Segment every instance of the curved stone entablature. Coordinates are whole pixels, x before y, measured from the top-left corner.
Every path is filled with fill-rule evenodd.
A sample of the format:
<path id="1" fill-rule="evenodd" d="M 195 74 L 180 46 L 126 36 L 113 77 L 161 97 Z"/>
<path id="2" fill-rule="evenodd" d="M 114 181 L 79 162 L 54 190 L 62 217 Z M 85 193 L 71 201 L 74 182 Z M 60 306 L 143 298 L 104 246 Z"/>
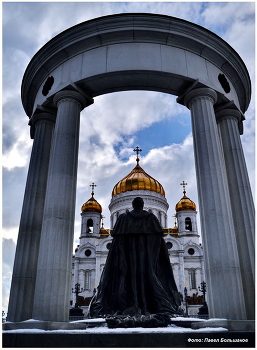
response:
<path id="1" fill-rule="evenodd" d="M 87 99 L 89 104 L 93 103 L 93 98 L 99 95 L 116 91 L 135 90 L 147 90 L 158 91 L 180 96 L 179 102 L 183 102 L 183 95 L 188 89 L 199 87 L 209 87 L 215 90 L 218 95 L 217 105 L 231 101 L 240 112 L 244 113 L 248 107 L 251 93 L 251 85 L 249 75 L 244 63 L 236 51 L 222 39 L 210 31 L 198 25 L 176 18 L 163 15 L 133 13 L 135 14 L 119 14 L 102 17 L 81 23 L 61 33 L 52 39 L 35 54 L 27 68 L 22 83 L 22 103 L 27 114 L 30 118 L 39 106 L 50 108 L 55 108 L 52 101 L 53 97 L 58 91 L 69 88 L 77 90 L 83 93 Z"/>

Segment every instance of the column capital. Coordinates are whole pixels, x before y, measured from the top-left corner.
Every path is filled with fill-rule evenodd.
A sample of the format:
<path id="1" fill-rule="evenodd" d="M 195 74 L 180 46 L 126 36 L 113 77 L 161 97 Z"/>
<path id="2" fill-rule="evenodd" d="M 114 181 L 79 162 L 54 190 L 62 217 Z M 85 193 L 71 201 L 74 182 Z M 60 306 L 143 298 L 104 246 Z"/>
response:
<path id="1" fill-rule="evenodd" d="M 54 104 L 58 107 L 58 105 L 61 101 L 66 100 L 72 100 L 78 102 L 80 105 L 82 111 L 88 104 L 87 98 L 82 94 L 76 91 L 68 90 L 63 90 L 56 93 L 53 99 Z"/>
<path id="2" fill-rule="evenodd" d="M 56 119 L 56 115 L 55 115 L 51 113 L 45 112 L 41 112 L 33 115 L 30 119 L 28 124 L 31 126 L 35 126 L 38 121 L 46 120 L 50 122 L 55 123 Z"/>
<path id="3" fill-rule="evenodd" d="M 216 102 L 218 97 L 216 92 L 213 89 L 205 87 L 201 87 L 203 88 L 197 88 L 190 91 L 184 96 L 184 105 L 190 108 L 191 103 L 195 98 L 208 97 L 212 99 L 214 105 Z"/>
<path id="4" fill-rule="evenodd" d="M 238 122 L 241 121 L 242 117 L 242 115 L 238 110 L 229 108 L 223 108 L 225 109 L 221 109 L 215 113 L 216 119 L 218 123 L 221 119 L 222 119 L 226 117 L 233 118 L 237 119 Z"/>
<path id="5" fill-rule="evenodd" d="M 30 129 L 30 133 L 31 139 L 34 139 L 35 133 L 36 124 L 41 121 L 41 122 L 44 121 L 50 123 L 55 124 L 56 120 L 56 115 L 52 113 L 43 111 L 45 112 L 38 112 L 34 114 L 33 115 L 30 119 L 28 124 L 31 128 Z"/>
<path id="6" fill-rule="evenodd" d="M 238 126 L 238 130 L 240 135 L 244 134 L 243 133 L 243 122 L 242 113 L 236 109 L 230 108 L 222 108 L 224 109 L 219 109 L 219 110 L 215 112 L 216 119 L 218 124 L 222 121 L 226 119 L 233 119 L 237 122 Z"/>

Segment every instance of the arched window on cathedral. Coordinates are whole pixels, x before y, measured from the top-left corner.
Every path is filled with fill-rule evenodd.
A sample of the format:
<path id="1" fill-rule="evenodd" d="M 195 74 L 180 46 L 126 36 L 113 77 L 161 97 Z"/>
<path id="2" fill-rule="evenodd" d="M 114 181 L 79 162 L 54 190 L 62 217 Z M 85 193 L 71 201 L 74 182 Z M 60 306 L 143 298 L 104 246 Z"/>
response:
<path id="1" fill-rule="evenodd" d="M 190 269 L 189 271 L 190 287 L 192 289 L 196 289 L 196 269 Z"/>
<path id="2" fill-rule="evenodd" d="M 93 231 L 93 220 L 92 219 L 88 219 L 87 222 L 87 233 L 92 233 Z"/>
<path id="3" fill-rule="evenodd" d="M 192 223 L 190 218 L 188 216 L 185 220 L 185 230 L 192 231 Z"/>

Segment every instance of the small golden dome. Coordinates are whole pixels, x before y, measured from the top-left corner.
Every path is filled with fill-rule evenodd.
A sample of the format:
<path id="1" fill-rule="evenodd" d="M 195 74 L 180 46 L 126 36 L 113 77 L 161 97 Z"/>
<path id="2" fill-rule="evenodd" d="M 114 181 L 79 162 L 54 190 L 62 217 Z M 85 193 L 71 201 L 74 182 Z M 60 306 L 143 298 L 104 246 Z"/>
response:
<path id="1" fill-rule="evenodd" d="M 102 222 L 102 226 L 100 230 L 100 236 L 109 236 L 110 234 L 110 233 L 106 228 L 105 230 L 104 226 Z"/>
<path id="2" fill-rule="evenodd" d="M 182 185 L 184 190 L 183 191 L 184 195 L 176 205 L 175 208 L 176 212 L 185 210 L 190 211 L 195 211 L 196 209 L 196 204 L 189 198 L 185 195 L 186 193 L 185 189 L 185 185 L 188 185 L 183 181 L 184 182 L 180 184 Z"/>
<path id="3" fill-rule="evenodd" d="M 94 187 L 96 187 L 97 186 L 93 183 L 94 184 L 90 185 L 92 187 L 92 191 L 91 195 L 92 197 L 86 202 L 82 205 L 81 210 L 83 212 L 95 212 L 102 213 L 102 208 L 101 206 L 96 200 L 93 196 L 94 196 Z"/>
<path id="4" fill-rule="evenodd" d="M 101 214 L 102 224 L 102 225 L 100 229 L 100 233 L 99 233 L 101 237 L 108 236 L 109 236 L 110 232 L 110 231 L 104 228 L 104 224 L 103 219 L 106 218 L 102 215 Z"/>
<path id="5" fill-rule="evenodd" d="M 102 213 L 102 209 L 101 205 L 97 202 L 93 196 L 90 199 L 82 205 L 81 210 L 83 212 L 95 212 Z"/>
<path id="6" fill-rule="evenodd" d="M 137 164 L 135 168 L 126 176 L 117 183 L 114 187 L 112 193 L 112 197 L 124 192 L 136 190 L 147 190 L 156 192 L 164 196 L 165 196 L 165 192 L 162 185 L 156 180 L 149 175 L 143 170 L 139 164 Z"/>

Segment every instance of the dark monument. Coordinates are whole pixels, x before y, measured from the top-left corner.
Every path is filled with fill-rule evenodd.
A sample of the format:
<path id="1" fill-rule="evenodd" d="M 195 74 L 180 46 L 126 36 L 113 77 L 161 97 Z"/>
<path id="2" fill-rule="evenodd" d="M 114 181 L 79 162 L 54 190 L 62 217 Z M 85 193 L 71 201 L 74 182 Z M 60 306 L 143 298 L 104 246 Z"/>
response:
<path id="1" fill-rule="evenodd" d="M 154 214 L 143 210 L 144 203 L 142 198 L 138 197 L 132 201 L 133 210 L 120 215 L 115 225 L 112 233 L 113 239 L 97 291 L 92 300 L 89 307 L 89 318 L 105 318 L 109 327 L 139 327 L 167 326 L 171 316 L 181 315 L 179 308 L 180 304 L 180 300 L 168 254 L 166 244 L 163 238 L 163 230 Z"/>

